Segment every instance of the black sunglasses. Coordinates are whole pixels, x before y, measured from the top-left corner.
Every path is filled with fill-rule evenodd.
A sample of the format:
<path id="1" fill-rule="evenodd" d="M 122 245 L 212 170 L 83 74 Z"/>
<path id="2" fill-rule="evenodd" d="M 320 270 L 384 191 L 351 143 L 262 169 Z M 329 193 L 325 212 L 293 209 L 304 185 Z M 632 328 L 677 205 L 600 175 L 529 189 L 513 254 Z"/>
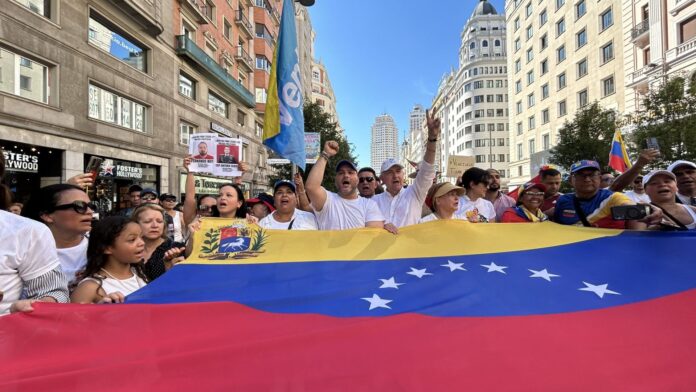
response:
<path id="1" fill-rule="evenodd" d="M 362 183 L 366 181 L 368 182 L 372 182 L 376 179 L 373 177 L 362 177 L 360 178 L 359 179 L 359 183 Z"/>
<path id="2" fill-rule="evenodd" d="M 66 210 L 73 209 L 76 213 L 81 214 L 85 214 L 89 208 L 93 211 L 96 211 L 96 205 L 92 203 L 88 203 L 83 201 L 75 201 L 68 204 L 58 205 L 53 207 L 53 211 Z"/>
<path id="3" fill-rule="evenodd" d="M 168 202 L 176 202 L 176 198 L 165 198 L 161 201 Z"/>

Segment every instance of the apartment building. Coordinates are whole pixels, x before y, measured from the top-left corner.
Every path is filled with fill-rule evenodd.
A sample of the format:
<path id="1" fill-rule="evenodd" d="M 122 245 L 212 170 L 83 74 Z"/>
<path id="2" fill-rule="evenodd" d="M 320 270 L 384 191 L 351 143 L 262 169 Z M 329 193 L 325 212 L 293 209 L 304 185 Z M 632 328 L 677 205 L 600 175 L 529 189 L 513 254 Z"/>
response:
<path id="1" fill-rule="evenodd" d="M 378 173 L 384 160 L 391 158 L 399 160 L 398 151 L 398 130 L 395 122 L 392 116 L 386 113 L 376 117 L 375 122 L 372 127 L 371 142 L 371 165 Z"/>
<path id="2" fill-rule="evenodd" d="M 557 143 L 558 131 L 565 122 L 572 120 L 577 110 L 594 101 L 598 101 L 601 107 L 623 113 L 625 106 L 623 61 L 625 36 L 622 27 L 622 2 L 618 0 L 508 0 L 505 5 L 506 9 L 508 42 L 511 47 L 508 54 L 510 126 L 510 185 L 519 185 L 529 180 L 549 158 L 549 150 Z"/>
<path id="3" fill-rule="evenodd" d="M 422 160 L 425 149 L 425 140 L 427 137 L 427 131 L 426 112 L 422 105 L 415 104 L 409 114 L 409 132 L 405 134 L 404 139 L 401 145 L 400 156 L 402 166 L 403 164 L 406 177 L 412 174 L 417 170 L 408 161 L 417 163 Z"/>
<path id="4" fill-rule="evenodd" d="M 667 78 L 678 76 L 686 79 L 696 85 L 696 0 L 624 0 L 623 4 L 624 64 L 626 89 L 625 94 L 626 109 L 628 113 L 640 110 L 645 93 L 656 84 L 660 84 Z"/>

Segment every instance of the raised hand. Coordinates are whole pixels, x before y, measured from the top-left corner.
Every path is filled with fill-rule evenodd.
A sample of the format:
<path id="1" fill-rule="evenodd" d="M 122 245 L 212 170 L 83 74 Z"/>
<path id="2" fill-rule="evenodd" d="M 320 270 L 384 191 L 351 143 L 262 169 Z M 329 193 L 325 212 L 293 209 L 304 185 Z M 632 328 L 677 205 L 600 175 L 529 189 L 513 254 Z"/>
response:
<path id="1" fill-rule="evenodd" d="M 75 185 L 82 188 L 92 186 L 94 182 L 93 174 L 89 173 L 83 173 L 72 177 L 67 180 L 67 184 Z"/>
<path id="2" fill-rule="evenodd" d="M 323 152 L 330 157 L 335 156 L 339 151 L 339 146 L 338 142 L 331 140 L 325 143 L 324 147 Z"/>
<path id="3" fill-rule="evenodd" d="M 293 179 L 297 190 L 297 192 L 304 192 L 304 182 L 302 177 L 300 173 L 299 172 L 295 173 L 295 174 Z"/>
<path id="4" fill-rule="evenodd" d="M 187 173 L 189 172 L 189 167 L 192 161 L 192 154 L 191 156 L 190 154 L 185 157 L 183 162 L 183 166 Z"/>
<path id="5" fill-rule="evenodd" d="M 644 166 L 652 162 L 657 159 L 660 155 L 660 151 L 656 149 L 645 149 L 641 151 L 641 152 L 636 163 L 637 165 Z"/>
<path id="6" fill-rule="evenodd" d="M 438 139 L 441 131 L 441 120 L 433 115 L 434 110 L 432 108 L 426 111 L 426 119 L 428 131 L 428 139 Z"/>

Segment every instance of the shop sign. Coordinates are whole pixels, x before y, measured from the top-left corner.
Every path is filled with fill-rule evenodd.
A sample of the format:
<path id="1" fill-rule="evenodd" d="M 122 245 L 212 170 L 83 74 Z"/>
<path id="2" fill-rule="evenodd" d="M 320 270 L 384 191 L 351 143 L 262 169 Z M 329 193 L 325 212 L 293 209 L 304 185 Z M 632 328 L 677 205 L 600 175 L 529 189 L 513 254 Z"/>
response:
<path id="1" fill-rule="evenodd" d="M 211 177 L 199 176 L 194 176 L 195 190 L 195 194 L 217 194 L 221 185 L 230 183 L 229 179 L 220 179 Z M 181 193 L 185 193 L 186 175 L 181 175 L 180 184 L 180 189 Z"/>
<path id="2" fill-rule="evenodd" d="M 21 153 L 17 153 L 9 151 L 4 151 L 4 154 L 6 162 L 6 169 L 9 171 L 21 172 L 38 173 L 38 163 L 39 157 L 36 155 L 25 154 Z"/>
<path id="3" fill-rule="evenodd" d="M 106 159 L 102 164 L 102 171 L 100 172 L 100 176 L 105 177 L 111 177 L 121 179 L 143 179 L 143 169 L 140 167 L 136 167 L 121 163 L 116 165 L 111 159 Z"/>
<path id="4" fill-rule="evenodd" d="M 224 127 L 223 126 L 213 122 L 211 122 L 210 125 L 210 129 L 223 135 L 229 137 L 234 137 L 231 130 L 228 129 Z"/>

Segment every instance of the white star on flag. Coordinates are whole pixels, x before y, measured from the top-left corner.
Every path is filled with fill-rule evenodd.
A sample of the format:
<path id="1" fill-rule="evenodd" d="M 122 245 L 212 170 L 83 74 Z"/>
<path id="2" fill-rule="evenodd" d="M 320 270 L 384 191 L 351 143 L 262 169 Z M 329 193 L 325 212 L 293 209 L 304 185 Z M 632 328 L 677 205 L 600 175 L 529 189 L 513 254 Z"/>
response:
<path id="1" fill-rule="evenodd" d="M 440 266 L 449 268 L 451 272 L 454 272 L 456 270 L 468 271 L 466 269 L 462 267 L 463 265 L 463 263 L 455 263 L 450 260 L 448 260 L 448 263 Z"/>
<path id="2" fill-rule="evenodd" d="M 504 269 L 509 267 L 505 266 L 499 266 L 497 265 L 493 262 L 492 262 L 488 265 L 480 265 L 483 267 L 488 269 L 487 272 L 498 272 L 503 274 L 507 274 L 506 273 L 504 270 Z"/>
<path id="3" fill-rule="evenodd" d="M 360 298 L 370 303 L 369 311 L 378 308 L 382 308 L 391 309 L 387 304 L 391 302 L 392 302 L 392 300 L 384 299 L 380 298 L 377 294 L 372 294 L 374 295 L 370 298 L 371 297 L 365 298 Z"/>
<path id="4" fill-rule="evenodd" d="M 583 283 L 586 287 L 577 289 L 583 291 L 587 291 L 595 293 L 599 298 L 603 298 L 604 294 L 622 295 L 620 293 L 608 289 L 608 284 L 596 285 L 589 283 L 583 281 Z"/>
<path id="5" fill-rule="evenodd" d="M 410 266 L 411 270 L 410 272 L 407 272 L 407 274 L 415 276 L 419 278 L 421 278 L 426 275 L 434 275 L 431 273 L 426 272 L 427 269 L 426 268 L 422 269 L 416 269 Z"/>
<path id="6" fill-rule="evenodd" d="M 528 269 L 529 271 L 533 273 L 530 277 L 531 278 L 541 278 L 550 282 L 552 277 L 560 277 L 560 275 L 558 275 L 550 273 L 545 269 L 538 271 L 530 269 Z"/>
<path id="7" fill-rule="evenodd" d="M 388 279 L 379 279 L 382 283 L 382 285 L 378 288 L 382 289 L 387 288 L 391 288 L 398 289 L 398 286 L 405 284 L 403 283 L 398 283 L 396 282 L 394 277 L 392 277 Z"/>

